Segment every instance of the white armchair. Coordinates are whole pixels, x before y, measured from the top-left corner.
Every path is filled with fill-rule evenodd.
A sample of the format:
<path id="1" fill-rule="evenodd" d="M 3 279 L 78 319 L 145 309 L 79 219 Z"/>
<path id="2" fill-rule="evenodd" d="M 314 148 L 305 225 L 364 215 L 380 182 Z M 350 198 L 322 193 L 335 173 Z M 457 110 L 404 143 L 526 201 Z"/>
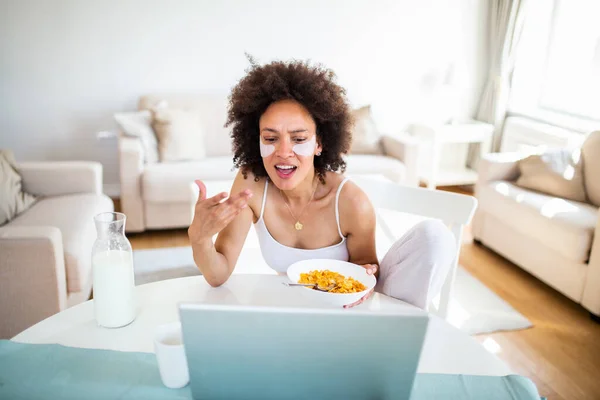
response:
<path id="1" fill-rule="evenodd" d="M 347 168 L 346 173 L 351 176 L 362 175 L 382 175 L 393 182 L 402 184 L 402 185 L 415 187 L 419 186 L 419 177 L 418 170 L 420 141 L 405 132 L 392 134 L 388 133 L 381 133 L 381 143 L 384 153 L 375 155 L 350 153 L 346 158 Z"/>
<path id="2" fill-rule="evenodd" d="M 25 162 L 17 165 L 22 178 L 23 190 L 40 198 L 34 205 L 0 228 L 0 322 L 0 338 L 9 338 L 36 323 L 58 312 L 88 299 L 92 288 L 91 249 L 96 236 L 93 216 L 100 212 L 113 211 L 113 201 L 101 193 L 102 177 L 102 165 L 94 162 Z"/>
<path id="3" fill-rule="evenodd" d="M 521 188 L 514 184 L 519 174 L 517 162 L 522 156 L 515 153 L 496 153 L 484 156 L 479 165 L 479 177 L 475 188 L 479 206 L 473 221 L 473 234 L 475 239 L 513 262 L 584 307 L 597 319 L 600 314 L 600 213 L 597 205 L 569 200 Z M 600 170 L 592 163 L 598 156 L 584 160 L 584 170 L 586 190 L 590 199 L 594 189 L 596 202 L 599 197 Z M 600 140 L 596 140 L 594 152 L 600 153 Z M 597 138 L 600 139 L 600 132 L 596 132 Z"/>

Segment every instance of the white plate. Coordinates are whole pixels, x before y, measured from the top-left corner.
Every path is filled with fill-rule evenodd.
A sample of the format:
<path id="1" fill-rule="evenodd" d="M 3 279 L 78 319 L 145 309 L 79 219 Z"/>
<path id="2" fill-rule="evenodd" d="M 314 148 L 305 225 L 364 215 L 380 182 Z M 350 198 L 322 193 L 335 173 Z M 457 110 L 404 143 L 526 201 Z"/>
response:
<path id="1" fill-rule="evenodd" d="M 291 282 L 298 283 L 301 273 L 307 273 L 313 270 L 328 270 L 339 273 L 347 277 L 351 277 L 365 285 L 367 289 L 361 292 L 353 293 L 331 293 L 318 291 L 310 288 L 298 287 L 290 287 L 290 290 L 299 290 L 307 295 L 334 306 L 341 306 L 353 303 L 361 298 L 374 288 L 376 283 L 376 278 L 372 275 L 367 274 L 366 269 L 358 265 L 343 261 L 328 259 L 313 259 L 296 262 L 287 268 L 287 275 Z"/>

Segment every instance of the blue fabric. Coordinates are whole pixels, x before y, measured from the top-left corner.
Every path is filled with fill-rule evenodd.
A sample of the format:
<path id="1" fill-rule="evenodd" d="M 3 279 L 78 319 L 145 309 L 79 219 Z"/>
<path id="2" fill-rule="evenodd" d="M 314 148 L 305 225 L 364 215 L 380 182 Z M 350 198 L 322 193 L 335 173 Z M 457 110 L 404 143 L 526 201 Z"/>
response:
<path id="1" fill-rule="evenodd" d="M 4 340 L 0 344 L 0 399 L 187 399 L 192 399 L 189 386 L 181 389 L 169 389 L 163 386 L 159 374 L 154 354 L 123 352 L 74 348 L 51 344 L 25 344 Z M 446 399 L 519 399 L 541 399 L 533 382 L 523 376 L 513 375 L 499 377 L 433 374 L 418 374 L 415 382 L 411 399 L 415 400 Z"/>

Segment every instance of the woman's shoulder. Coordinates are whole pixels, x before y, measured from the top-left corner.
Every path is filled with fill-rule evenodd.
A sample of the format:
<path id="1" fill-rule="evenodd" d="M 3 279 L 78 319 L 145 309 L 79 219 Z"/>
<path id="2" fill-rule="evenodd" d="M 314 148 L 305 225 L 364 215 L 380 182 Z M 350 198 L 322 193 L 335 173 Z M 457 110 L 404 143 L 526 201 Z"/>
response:
<path id="1" fill-rule="evenodd" d="M 252 196 L 249 203 L 254 207 L 257 198 L 262 198 L 263 193 L 265 186 L 265 182 L 266 178 L 255 179 L 255 175 L 248 171 L 245 176 L 241 170 L 238 170 L 229 194 L 233 195 L 245 190 L 249 190 L 252 194 Z"/>
<path id="2" fill-rule="evenodd" d="M 357 233 L 363 233 L 372 229 L 375 225 L 376 218 L 374 208 L 365 192 L 350 178 L 344 184 L 339 192 L 338 207 L 340 218 L 340 226 L 344 236 Z M 342 174 L 339 178 L 340 185 L 345 178 Z"/>
<path id="3" fill-rule="evenodd" d="M 258 188 L 262 189 L 265 185 L 266 177 L 261 177 L 257 179 L 253 173 L 249 171 L 245 174 L 240 170 L 238 170 L 234 182 L 234 186 L 238 187 L 242 190 L 247 189 L 254 190 Z"/>
<path id="4" fill-rule="evenodd" d="M 239 170 L 234 181 L 231 192 L 232 195 L 240 192 L 244 190 L 251 190 L 252 196 L 248 203 L 255 216 L 254 223 L 258 217 L 265 187 L 265 181 L 269 178 L 263 177 L 256 179 L 254 174 L 250 172 L 246 172 L 246 176 Z"/>
<path id="5" fill-rule="evenodd" d="M 351 178 L 348 178 L 341 174 L 337 174 L 339 180 L 338 187 L 343 183 L 343 186 L 340 191 L 338 201 L 340 212 L 360 216 L 364 215 L 366 213 L 371 213 L 373 209 L 371 202 L 366 194 L 357 184 L 353 182 Z"/>
<path id="6" fill-rule="evenodd" d="M 340 192 L 340 199 L 341 199 L 362 191 L 357 185 L 353 183 L 351 178 L 348 177 L 341 173 L 328 171 L 325 176 L 326 186 L 334 193 Z"/>
<path id="7" fill-rule="evenodd" d="M 337 191 L 337 190 L 340 186 L 344 180 L 347 180 L 347 178 L 344 174 L 337 172 L 327 171 L 324 177 L 325 181 L 325 186 L 331 190 Z"/>

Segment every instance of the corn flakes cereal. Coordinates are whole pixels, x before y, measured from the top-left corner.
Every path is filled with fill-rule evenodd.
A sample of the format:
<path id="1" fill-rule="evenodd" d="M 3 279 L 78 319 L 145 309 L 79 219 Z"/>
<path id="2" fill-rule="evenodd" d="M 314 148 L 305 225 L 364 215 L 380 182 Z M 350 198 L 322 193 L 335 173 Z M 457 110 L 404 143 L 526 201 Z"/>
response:
<path id="1" fill-rule="evenodd" d="M 354 293 L 363 291 L 367 288 L 365 285 L 351 277 L 346 277 L 341 274 L 327 270 L 314 270 L 307 273 L 301 273 L 299 283 L 316 284 L 323 289 L 333 285 L 335 286 L 327 292 L 331 293 Z"/>

